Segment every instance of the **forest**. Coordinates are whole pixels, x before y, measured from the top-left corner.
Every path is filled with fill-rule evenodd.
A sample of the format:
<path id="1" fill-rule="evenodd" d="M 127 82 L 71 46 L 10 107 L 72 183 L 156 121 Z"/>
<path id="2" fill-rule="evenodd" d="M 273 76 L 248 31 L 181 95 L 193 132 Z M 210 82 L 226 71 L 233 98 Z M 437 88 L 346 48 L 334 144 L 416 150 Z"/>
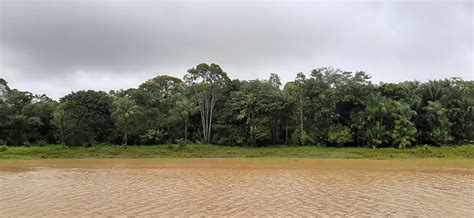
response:
<path id="1" fill-rule="evenodd" d="M 67 146 L 92 146 L 101 144 L 132 145 L 143 145 L 201 143 L 233 146 L 320 145 L 335 147 L 407 148 L 426 144 L 435 146 L 448 145 L 454 146 L 465 143 L 472 143 L 474 139 L 474 81 L 465 81 L 459 78 L 453 78 L 423 82 L 413 81 L 373 84 L 366 72 L 347 72 L 333 68 L 317 68 L 307 74 L 298 73 L 295 79 L 283 85 L 277 73 L 264 80 L 246 80 L 230 79 L 220 65 L 203 63 L 189 69 L 183 79 L 162 75 L 152 78 L 135 88 L 105 92 L 92 90 L 72 92 L 56 101 L 45 95 L 37 95 L 10 87 L 5 79 L 0 79 L 0 145 L 17 146 L 60 144 Z"/>

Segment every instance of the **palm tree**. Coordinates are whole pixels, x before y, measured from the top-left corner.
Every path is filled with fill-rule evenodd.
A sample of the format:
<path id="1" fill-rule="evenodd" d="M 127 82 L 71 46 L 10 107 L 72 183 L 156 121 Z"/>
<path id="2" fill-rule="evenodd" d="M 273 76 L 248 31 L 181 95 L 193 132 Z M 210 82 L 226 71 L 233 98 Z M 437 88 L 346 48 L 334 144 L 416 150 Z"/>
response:
<path id="1" fill-rule="evenodd" d="M 432 142 L 436 144 L 443 144 L 449 142 L 452 138 L 450 133 L 450 129 L 452 125 L 448 118 L 447 114 L 448 110 L 442 106 L 442 104 L 438 101 L 428 101 L 428 105 L 423 108 L 426 113 L 426 119 L 427 123 L 430 128 L 429 136 Z"/>
<path id="2" fill-rule="evenodd" d="M 189 116 L 190 116 L 197 112 L 198 108 L 194 102 L 187 99 L 188 98 L 184 98 L 176 102 L 175 114 L 176 114 L 178 118 L 182 119 L 184 122 L 184 136 L 185 144 L 187 141 L 187 133 Z"/>
<path id="3" fill-rule="evenodd" d="M 131 116 L 137 113 L 139 113 L 139 108 L 136 104 L 134 100 L 132 100 L 127 97 L 119 97 L 121 98 L 117 98 L 114 102 L 115 109 L 112 115 L 116 121 L 119 126 L 121 126 L 123 133 L 122 145 L 126 146 L 128 142 L 128 127 Z"/>

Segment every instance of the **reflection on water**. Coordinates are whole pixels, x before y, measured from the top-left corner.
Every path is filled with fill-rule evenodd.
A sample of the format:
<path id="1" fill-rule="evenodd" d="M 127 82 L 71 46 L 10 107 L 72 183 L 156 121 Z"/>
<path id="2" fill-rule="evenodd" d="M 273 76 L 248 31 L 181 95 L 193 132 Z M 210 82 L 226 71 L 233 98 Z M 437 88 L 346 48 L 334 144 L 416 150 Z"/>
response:
<path id="1" fill-rule="evenodd" d="M 411 216 L 415 215 L 470 216 L 474 213 L 474 168 L 472 160 L 458 161 L 425 160 L 421 161 L 319 160 L 246 160 L 224 159 L 164 160 L 58 160 L 36 161 L 0 161 L 0 213 L 9 216 L 69 216 L 74 215 L 87 216 L 96 215 L 195 216 L 206 215 L 229 216 L 269 215 L 322 216 L 382 215 Z"/>

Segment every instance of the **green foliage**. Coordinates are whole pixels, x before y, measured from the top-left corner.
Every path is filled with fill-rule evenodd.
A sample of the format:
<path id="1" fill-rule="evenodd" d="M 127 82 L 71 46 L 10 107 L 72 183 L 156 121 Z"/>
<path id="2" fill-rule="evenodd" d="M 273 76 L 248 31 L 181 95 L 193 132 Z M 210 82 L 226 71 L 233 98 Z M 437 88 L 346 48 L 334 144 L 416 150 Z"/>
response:
<path id="1" fill-rule="evenodd" d="M 60 99 L 61 105 L 58 109 L 54 123 L 59 124 L 57 127 L 63 129 L 63 133 L 64 144 L 70 146 L 78 146 L 85 145 L 89 146 L 97 142 L 108 142 L 113 129 L 113 122 L 111 114 L 113 99 L 104 92 L 91 91 L 84 91 L 74 92 Z"/>
<path id="2" fill-rule="evenodd" d="M 347 143 L 352 142 L 352 134 L 349 127 L 338 125 L 336 126 L 332 126 L 329 132 L 328 137 L 328 141 L 335 143 L 338 145 L 343 145 Z"/>
<path id="3" fill-rule="evenodd" d="M 217 101 L 220 98 L 222 89 L 224 88 L 229 81 L 226 73 L 222 70 L 220 66 L 214 63 L 210 65 L 203 63 L 198 65 L 194 68 L 189 69 L 187 73 L 184 78 L 186 82 L 190 85 L 195 92 L 194 92 L 198 101 L 199 107 L 201 114 L 201 121 L 203 128 L 202 130 L 203 134 L 203 138 L 205 142 L 210 143 L 211 141 L 211 134 L 213 117 L 214 113 L 214 109 Z"/>
<path id="4" fill-rule="evenodd" d="M 35 96 L 28 92 L 24 92 L 14 89 L 10 89 L 7 85 L 6 81 L 3 80 L 1 89 L 0 106 L 0 140 L 4 141 L 9 145 L 18 146 L 30 141 L 34 143 L 40 140 L 44 140 L 48 139 L 50 127 L 48 122 L 50 118 L 49 114 L 52 110 L 53 104 L 50 103 L 50 99 L 43 96 Z"/>
<path id="5" fill-rule="evenodd" d="M 283 84 L 277 74 L 271 74 L 267 80 L 230 80 L 218 64 L 200 64 L 188 70 L 183 80 L 168 75 L 160 75 L 146 81 L 137 87 L 125 90 L 113 90 L 108 93 L 93 90 L 73 92 L 56 101 L 44 95 L 36 95 L 9 87 L 8 82 L 0 78 L 0 144 L 11 146 L 43 145 L 54 143 L 69 146 L 92 146 L 96 144 L 148 145 L 168 143 L 187 144 L 191 141 L 237 146 L 302 145 L 351 146 L 379 148 L 410 148 L 425 144 L 432 145 L 455 145 L 474 142 L 474 81 L 464 81 L 458 78 L 420 82 L 384 83 L 372 84 L 369 75 L 364 72 L 346 72 L 333 68 L 316 68 L 308 74 L 298 73 L 294 80 Z"/>
<path id="6" fill-rule="evenodd" d="M 143 135 L 141 135 L 142 142 L 146 144 L 159 144 L 163 142 L 163 139 L 166 134 L 163 130 L 148 129 Z"/>
<path id="7" fill-rule="evenodd" d="M 316 143 L 312 136 L 304 131 L 303 130 L 302 134 L 300 129 L 296 129 L 292 135 L 292 140 L 293 144 L 298 145 L 308 145 Z"/>
<path id="8" fill-rule="evenodd" d="M 197 113 L 199 109 L 198 108 L 194 102 L 194 101 L 190 100 L 187 98 L 183 98 L 177 101 L 175 106 L 172 110 L 172 115 L 175 116 L 178 121 L 182 121 L 184 124 L 184 139 L 185 143 L 188 139 L 188 128 L 190 116 L 191 116 Z"/>
<path id="9" fill-rule="evenodd" d="M 277 128 L 275 128 L 284 122 L 277 117 L 282 113 L 284 101 L 283 103 L 283 93 L 279 88 L 278 81 L 280 79 L 274 76 L 267 81 L 255 80 L 243 82 L 240 85 L 240 90 L 230 92 L 231 98 L 228 100 L 229 104 L 228 110 L 232 120 L 235 120 L 238 124 L 242 125 L 241 132 L 241 138 L 247 138 L 245 144 L 251 146 L 270 144 L 280 139 L 280 134 Z"/>
<path id="10" fill-rule="evenodd" d="M 425 113 L 427 125 L 429 129 L 429 138 L 433 143 L 438 145 L 445 144 L 451 141 L 452 139 L 450 132 L 450 129 L 452 125 L 447 116 L 448 110 L 444 108 L 439 101 L 432 102 L 434 101 L 428 101 L 428 105 L 422 109 L 426 112 Z"/>
<path id="11" fill-rule="evenodd" d="M 4 152 L 8 150 L 8 146 L 6 145 L 0 145 L 0 152 Z"/>
<path id="12" fill-rule="evenodd" d="M 246 136 L 244 131 L 243 128 L 240 128 L 233 125 L 225 124 L 216 124 L 214 127 L 216 132 L 214 136 L 216 139 L 216 143 L 220 145 L 235 146 L 242 146 L 247 144 Z"/>
<path id="13" fill-rule="evenodd" d="M 134 100 L 132 100 L 128 97 L 119 97 L 113 102 L 114 110 L 112 114 L 111 114 L 115 121 L 115 123 L 119 130 L 123 133 L 122 144 L 126 146 L 128 143 L 128 134 L 133 126 L 129 124 L 138 116 L 142 114 Z"/>
<path id="14" fill-rule="evenodd" d="M 394 123 L 393 130 L 391 135 L 392 141 L 394 145 L 400 148 L 406 148 L 411 146 L 413 141 L 415 141 L 417 130 L 414 123 L 411 120 L 417 113 L 410 108 L 408 104 L 402 102 L 398 102 L 394 101 L 392 105 L 393 107 L 391 115 Z"/>
<path id="15" fill-rule="evenodd" d="M 374 123 L 376 124 L 369 127 L 368 128 L 366 132 L 366 138 L 368 145 L 374 148 L 376 148 L 378 147 L 385 142 L 386 138 L 386 134 L 387 132 L 386 127 L 382 125 L 379 121 L 377 121 Z"/>
<path id="16" fill-rule="evenodd" d="M 158 95 L 163 98 L 171 96 L 181 91 L 185 88 L 186 85 L 181 79 L 166 75 L 162 75 L 151 79 L 143 83 L 139 86 L 139 89 L 142 90 L 146 91 L 146 92 Z"/>
<path id="17" fill-rule="evenodd" d="M 183 137 L 183 117 L 179 114 L 176 103 L 183 99 L 192 100 L 189 96 L 189 87 L 180 79 L 170 76 L 162 75 L 149 80 L 140 85 L 138 89 L 130 89 L 122 92 L 118 97 L 127 97 L 136 104 L 138 113 L 135 113 L 133 118 L 128 120 L 127 140 L 129 144 L 133 144 L 144 143 L 142 135 L 149 129 L 159 129 L 164 130 L 167 134 L 159 141 L 174 141 L 175 139 Z M 123 145 L 125 131 L 115 138 L 121 141 Z M 194 118 L 192 113 L 188 119 Z M 194 128 L 194 125 L 187 125 Z"/>
<path id="18" fill-rule="evenodd" d="M 354 118 L 356 122 L 351 126 L 357 129 L 356 131 L 367 144 L 369 146 L 373 148 L 379 147 L 387 142 L 389 131 L 388 119 L 390 115 L 389 113 L 390 101 L 387 101 L 387 99 L 379 95 L 372 95 L 366 105 L 365 110 L 358 113 L 358 118 Z"/>

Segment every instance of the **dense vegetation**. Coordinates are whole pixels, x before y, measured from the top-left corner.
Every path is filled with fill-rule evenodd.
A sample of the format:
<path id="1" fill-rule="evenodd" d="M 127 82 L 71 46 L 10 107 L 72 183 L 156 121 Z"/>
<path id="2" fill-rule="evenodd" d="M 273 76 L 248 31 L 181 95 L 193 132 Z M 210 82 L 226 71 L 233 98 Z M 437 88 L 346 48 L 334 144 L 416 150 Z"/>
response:
<path id="1" fill-rule="evenodd" d="M 315 69 L 308 75 L 299 72 L 295 80 L 282 85 L 277 74 L 272 74 L 268 80 L 230 80 L 225 72 L 216 64 L 201 64 L 189 70 L 183 79 L 163 75 L 150 79 L 136 88 L 106 92 L 93 90 L 73 92 L 55 101 L 44 95 L 38 96 L 28 92 L 10 88 L 5 80 L 0 79 L 0 143 L 11 146 L 51 144 L 62 144 L 68 146 L 88 146 L 99 144 L 146 145 L 172 143 L 184 144 L 189 142 L 244 146 L 262 146 L 283 144 L 292 145 L 311 145 L 316 144 L 338 147 L 356 146 L 405 148 L 420 144 L 437 145 L 471 143 L 474 138 L 474 82 L 455 78 L 422 83 L 415 81 L 409 82 L 372 84 L 369 75 L 363 72 L 352 73 L 330 68 Z"/>

